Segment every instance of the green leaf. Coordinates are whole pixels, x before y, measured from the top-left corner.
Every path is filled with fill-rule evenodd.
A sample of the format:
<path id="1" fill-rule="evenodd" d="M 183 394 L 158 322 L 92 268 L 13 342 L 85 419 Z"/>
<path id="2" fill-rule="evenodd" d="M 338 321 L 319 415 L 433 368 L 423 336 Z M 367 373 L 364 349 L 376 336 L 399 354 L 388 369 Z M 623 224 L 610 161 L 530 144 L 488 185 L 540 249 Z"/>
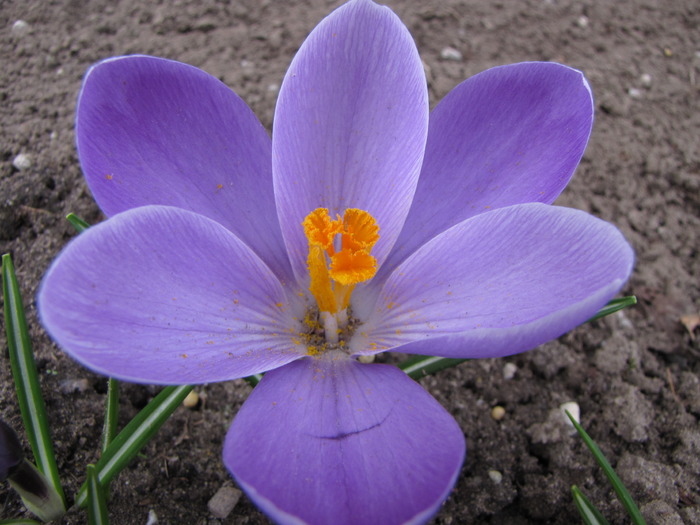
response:
<path id="1" fill-rule="evenodd" d="M 587 322 L 593 321 L 611 314 L 630 306 L 637 304 L 637 300 L 636 296 L 627 296 L 625 297 L 613 299 L 593 316 Z"/>
<path id="2" fill-rule="evenodd" d="M 87 467 L 87 507 L 88 521 L 89 525 L 109 525 L 109 519 L 104 491 L 98 479 L 95 466 L 90 463 Z"/>
<path id="3" fill-rule="evenodd" d="M 27 459 L 23 459 L 21 463 L 15 466 L 7 479 L 8 483 L 20 496 L 26 508 L 44 522 L 56 520 L 63 516 L 66 512 L 64 503 L 61 497 L 47 478 Z"/>
<path id="4" fill-rule="evenodd" d="M 28 519 L 23 519 L 14 519 L 0 520 L 0 525 L 41 525 L 40 523 L 34 520 Z"/>
<path id="5" fill-rule="evenodd" d="M 65 217 L 74 227 L 79 233 L 81 233 L 90 227 L 90 224 L 85 221 L 74 214 L 70 213 Z"/>
<path id="6" fill-rule="evenodd" d="M 585 496 L 575 484 L 571 488 L 573 498 L 581 517 L 586 525 L 609 525 L 608 522 L 600 512 Z"/>
<path id="7" fill-rule="evenodd" d="M 466 359 L 445 358 L 432 356 L 422 356 L 418 355 L 409 358 L 397 366 L 401 369 L 410 377 L 416 380 L 444 369 L 454 366 L 468 360 Z"/>
<path id="8" fill-rule="evenodd" d="M 22 299 L 10 254 L 3 254 L 2 259 L 2 283 L 4 303 L 4 312 L 10 361 L 21 413 L 25 429 L 38 469 L 49 481 L 65 507 L 65 498 L 59 477 L 43 399 L 41 393 L 38 376 L 30 342 Z"/>
<path id="9" fill-rule="evenodd" d="M 614 489 L 618 497 L 635 525 L 647 525 L 634 501 L 624 485 L 611 466 L 596 443 L 573 417 L 568 411 L 565 411 L 577 431 L 597 462 L 603 470 Z"/>
<path id="10" fill-rule="evenodd" d="M 108 483 L 137 455 L 140 450 L 153 436 L 189 393 L 193 387 L 189 385 L 166 387 L 143 409 L 136 416 L 116 437 L 104 452 L 96 465 L 97 475 L 100 483 L 104 486 Z M 83 484 L 76 499 L 76 505 L 83 507 L 86 503 L 86 484 Z"/>
<path id="11" fill-rule="evenodd" d="M 119 395 L 119 381 L 113 378 L 108 378 L 108 389 L 105 410 L 105 418 L 103 428 L 101 450 L 104 453 L 116 434 L 118 419 Z"/>
<path id="12" fill-rule="evenodd" d="M 244 378 L 244 379 L 251 387 L 255 387 L 262 380 L 263 376 L 263 374 L 256 374 L 249 376 Z"/>

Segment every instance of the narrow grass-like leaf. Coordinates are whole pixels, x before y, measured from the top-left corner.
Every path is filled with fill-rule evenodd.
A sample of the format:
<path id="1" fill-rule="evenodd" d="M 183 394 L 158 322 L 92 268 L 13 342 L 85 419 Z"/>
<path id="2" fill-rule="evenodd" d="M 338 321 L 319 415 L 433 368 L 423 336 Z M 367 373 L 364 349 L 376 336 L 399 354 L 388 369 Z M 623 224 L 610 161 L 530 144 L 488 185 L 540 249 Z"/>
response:
<path id="1" fill-rule="evenodd" d="M 608 522 L 602 514 L 585 496 L 575 484 L 571 488 L 573 498 L 582 519 L 586 525 L 609 525 Z"/>
<path id="2" fill-rule="evenodd" d="M 636 296 L 627 296 L 625 297 L 613 299 L 597 312 L 594 316 L 590 318 L 587 322 L 593 321 L 611 314 L 630 306 L 637 304 L 637 300 Z"/>
<path id="3" fill-rule="evenodd" d="M 263 374 L 253 374 L 255 375 L 248 376 L 243 379 L 252 387 L 255 387 L 262 380 L 263 376 Z"/>
<path id="4" fill-rule="evenodd" d="M 614 489 L 618 497 L 635 525 L 646 525 L 646 522 L 642 516 L 639 509 L 624 485 L 611 466 L 596 443 L 573 417 L 568 411 L 565 411 L 577 431 L 597 462 L 603 470 Z"/>
<path id="5" fill-rule="evenodd" d="M 193 387 L 189 385 L 166 387 L 143 409 L 136 416 L 113 440 L 97 463 L 96 468 L 99 481 L 103 486 L 110 482 L 134 457 L 151 438 L 191 391 Z M 76 499 L 76 505 L 83 507 L 86 502 L 86 484 L 83 484 Z"/>
<path id="6" fill-rule="evenodd" d="M 108 378 L 108 387 L 105 410 L 105 417 L 103 429 L 101 448 L 103 454 L 114 438 L 116 434 L 118 419 L 119 395 L 119 381 L 113 378 Z"/>
<path id="7" fill-rule="evenodd" d="M 80 234 L 85 230 L 90 227 L 90 224 L 85 221 L 74 214 L 70 213 L 65 217 L 74 227 Z"/>
<path id="8" fill-rule="evenodd" d="M 446 358 L 430 356 L 422 356 L 418 355 L 409 358 L 397 366 L 413 379 L 419 379 L 426 376 L 447 368 L 454 366 L 468 360 L 464 359 Z"/>
<path id="9" fill-rule="evenodd" d="M 90 463 L 87 467 L 87 507 L 88 521 L 89 525 L 109 525 L 109 518 L 107 508 L 106 499 L 103 488 L 98 479 L 95 466 Z"/>
<path id="10" fill-rule="evenodd" d="M 65 498 L 59 477 L 43 399 L 41 393 L 38 376 L 30 342 L 22 299 L 10 254 L 3 254 L 2 259 L 2 283 L 4 303 L 4 313 L 10 361 L 21 413 L 26 433 L 32 449 L 35 461 L 39 470 L 48 480 L 65 506 Z"/>
<path id="11" fill-rule="evenodd" d="M 0 525 L 41 525 L 40 523 L 34 520 L 28 519 L 8 519 L 6 520 L 0 520 Z"/>

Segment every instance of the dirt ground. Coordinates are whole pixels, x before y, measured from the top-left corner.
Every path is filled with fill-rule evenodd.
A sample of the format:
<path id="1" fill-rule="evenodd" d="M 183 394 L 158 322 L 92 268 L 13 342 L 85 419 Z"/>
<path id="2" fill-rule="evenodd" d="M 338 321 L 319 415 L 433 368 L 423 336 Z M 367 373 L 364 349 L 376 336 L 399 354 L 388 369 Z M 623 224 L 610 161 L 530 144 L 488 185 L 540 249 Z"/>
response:
<path id="1" fill-rule="evenodd" d="M 552 0 L 498 1 L 470 0 L 387 0 L 413 34 L 426 65 L 433 104 L 465 78 L 491 66 L 529 60 L 555 60 L 585 71 L 597 101 L 593 136 L 579 170 L 557 203 L 584 209 L 618 225 L 637 252 L 636 271 L 622 293 L 638 295 L 640 305 L 583 327 L 530 353 L 506 359 L 472 361 L 421 382 L 456 418 L 468 439 L 468 457 L 455 490 L 434 521 L 438 524 L 475 523 L 512 524 L 578 522 L 569 489 L 577 483 L 614 523 L 626 523 L 620 504 L 579 439 L 557 425 L 552 412 L 564 402 L 575 401 L 581 406 L 581 420 L 615 466 L 651 524 L 700 524 L 700 331 L 690 332 L 680 318 L 700 314 L 700 155 L 699 150 L 700 8 L 695 0 L 655 1 Z M 40 279 L 56 253 L 76 234 L 63 217 L 71 211 L 93 223 L 102 219 L 83 181 L 74 146 L 74 109 L 81 78 L 90 64 L 112 55 L 144 53 L 185 61 L 218 76 L 244 98 L 270 130 L 278 88 L 293 54 L 316 23 L 338 5 L 339 1 L 107 0 L 0 0 L 0 253 L 11 253 L 21 282 L 62 478 L 70 500 L 85 477 L 85 464 L 97 461 L 106 381 L 74 363 L 51 343 L 37 322 L 34 299 Z M 219 458 L 226 428 L 251 389 L 242 381 L 196 387 L 204 402 L 196 409 L 179 408 L 137 460 L 115 480 L 109 508 L 113 524 L 146 524 L 150 510 L 167 524 L 256 524 L 268 522 L 244 496 L 225 520 L 212 518 L 206 504 L 221 486 L 233 484 Z M 0 416 L 17 428 L 21 426 L 7 353 L 0 358 Z M 121 423 L 126 423 L 157 391 L 153 388 L 125 384 L 121 398 Z M 19 498 L 4 483 L 0 488 L 0 518 L 24 516 Z M 505 407 L 505 416 L 497 422 L 490 414 L 496 404 Z M 62 523 L 85 523 L 84 514 L 71 514 Z M 512 379 L 503 377 L 506 364 L 516 365 Z M 460 52 L 445 59 L 445 47 Z"/>

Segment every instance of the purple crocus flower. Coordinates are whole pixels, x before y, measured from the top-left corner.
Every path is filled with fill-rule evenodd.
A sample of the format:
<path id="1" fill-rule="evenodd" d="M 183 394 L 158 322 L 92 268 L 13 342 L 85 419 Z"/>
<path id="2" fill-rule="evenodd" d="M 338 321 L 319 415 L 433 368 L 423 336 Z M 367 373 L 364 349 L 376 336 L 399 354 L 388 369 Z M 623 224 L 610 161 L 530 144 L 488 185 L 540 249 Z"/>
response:
<path id="1" fill-rule="evenodd" d="M 148 56 L 115 57 L 93 66 L 85 77 L 77 108 L 77 144 L 82 167 L 95 198 L 109 219 L 74 239 L 49 269 L 38 298 L 41 317 L 50 334 L 68 354 L 95 371 L 129 381 L 164 384 L 206 383 L 268 372 L 239 411 L 225 439 L 224 462 L 239 484 L 262 510 L 279 523 L 424 523 L 437 511 L 456 481 L 465 453 L 464 435 L 452 417 L 422 388 L 394 366 L 360 363 L 356 358 L 385 351 L 467 358 L 503 356 L 529 350 L 584 322 L 617 293 L 632 271 L 633 251 L 615 227 L 580 211 L 550 205 L 567 184 L 584 151 L 592 127 L 593 109 L 590 89 L 581 72 L 553 63 L 524 63 L 490 69 L 458 85 L 430 114 L 424 70 L 411 35 L 391 11 L 366 0 L 354 0 L 336 10 L 316 27 L 295 56 L 280 90 L 272 140 L 242 100 L 218 80 L 191 66 Z"/>

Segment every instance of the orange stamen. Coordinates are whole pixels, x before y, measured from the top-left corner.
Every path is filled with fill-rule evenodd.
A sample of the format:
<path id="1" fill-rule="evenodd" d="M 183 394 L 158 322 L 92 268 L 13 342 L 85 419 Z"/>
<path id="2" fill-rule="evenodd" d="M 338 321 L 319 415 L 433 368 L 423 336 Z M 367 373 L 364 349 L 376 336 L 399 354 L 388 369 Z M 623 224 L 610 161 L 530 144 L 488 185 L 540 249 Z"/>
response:
<path id="1" fill-rule="evenodd" d="M 310 290 L 317 302 L 320 311 L 335 314 L 345 310 L 349 305 L 351 293 L 356 284 L 370 279 L 377 273 L 377 260 L 369 254 L 379 238 L 379 228 L 374 218 L 366 211 L 352 208 L 346 210 L 342 219 L 336 214 L 336 220 L 332 220 L 327 209 L 319 208 L 310 213 L 302 223 L 309 246 L 309 253 L 307 261 L 311 279 Z M 335 251 L 335 236 L 341 234 L 341 250 Z"/>

